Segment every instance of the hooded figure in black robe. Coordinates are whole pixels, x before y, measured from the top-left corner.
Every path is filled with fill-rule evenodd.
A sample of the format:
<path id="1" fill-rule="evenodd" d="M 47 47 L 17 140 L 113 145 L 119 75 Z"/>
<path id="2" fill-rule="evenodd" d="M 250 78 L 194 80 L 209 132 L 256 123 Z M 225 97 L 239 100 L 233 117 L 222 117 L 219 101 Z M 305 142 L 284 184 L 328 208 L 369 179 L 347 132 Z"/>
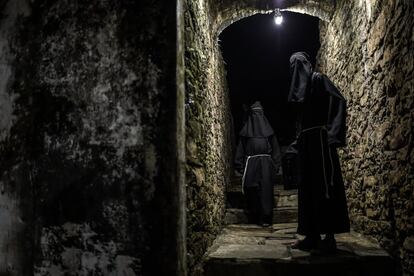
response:
<path id="1" fill-rule="evenodd" d="M 345 146 L 346 128 L 346 100 L 327 76 L 320 73 L 313 72 L 307 53 L 299 52 L 292 55 L 290 60 L 292 80 L 288 100 L 293 105 L 297 115 L 296 126 L 299 166 L 298 209 L 298 233 L 307 236 L 304 240 L 296 242 L 294 247 L 305 250 L 336 250 L 336 243 L 334 237 L 335 233 L 349 232 L 350 227 L 344 187 L 338 155 L 337 148 Z M 320 234 L 326 234 L 326 239 L 320 242 Z"/>
<path id="2" fill-rule="evenodd" d="M 243 175 L 242 182 L 242 190 L 246 197 L 247 201 L 247 210 L 249 222 L 263 225 L 272 224 L 273 208 L 273 187 L 280 164 L 280 150 L 277 139 L 273 130 L 264 114 L 261 104 L 257 101 L 250 107 L 250 111 L 240 132 L 240 141 L 238 145 L 235 157 L 235 169 Z"/>

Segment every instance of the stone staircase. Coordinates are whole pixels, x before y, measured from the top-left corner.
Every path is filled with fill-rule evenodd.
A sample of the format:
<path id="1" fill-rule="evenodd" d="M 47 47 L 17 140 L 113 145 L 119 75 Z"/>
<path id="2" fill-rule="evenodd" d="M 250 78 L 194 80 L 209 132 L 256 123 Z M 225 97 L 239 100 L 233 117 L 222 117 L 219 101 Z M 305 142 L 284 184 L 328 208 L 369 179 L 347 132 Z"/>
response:
<path id="1" fill-rule="evenodd" d="M 281 184 L 279 184 L 274 186 L 274 199 L 273 222 L 274 224 L 281 223 L 297 222 L 297 190 L 285 190 Z M 225 219 L 225 224 L 244 224 L 248 223 L 244 210 L 246 206 L 245 200 L 241 190 L 241 179 L 237 177 L 234 177 L 231 184 L 227 187 L 227 207 Z M 281 183 L 281 177 L 279 177 L 277 183 Z"/>
<path id="2" fill-rule="evenodd" d="M 297 190 L 284 190 L 281 185 L 276 185 L 274 190 L 275 204 L 273 224 L 270 228 L 247 224 L 247 218 L 244 213 L 245 203 L 239 182 L 237 178 L 227 190 L 227 210 L 225 220 L 226 226 L 207 252 L 204 267 L 204 276 L 275 276 L 279 275 L 288 276 L 304 275 L 349 276 L 394 276 L 394 265 L 391 258 L 375 241 L 354 232 L 336 235 L 338 248 L 337 253 L 327 256 L 313 256 L 307 252 L 293 249 L 289 246 L 296 240 L 304 238 L 296 233 L 297 207 Z"/>
<path id="3" fill-rule="evenodd" d="M 274 201 L 275 207 L 273 211 L 273 223 L 275 224 L 280 223 L 297 222 L 297 190 L 284 190 L 281 185 L 276 185 L 274 189 Z M 243 195 L 241 191 L 241 187 L 237 186 L 238 187 L 233 186 L 227 193 L 227 207 L 225 219 L 225 224 L 247 224 L 247 217 L 244 212 L 246 205 Z"/>

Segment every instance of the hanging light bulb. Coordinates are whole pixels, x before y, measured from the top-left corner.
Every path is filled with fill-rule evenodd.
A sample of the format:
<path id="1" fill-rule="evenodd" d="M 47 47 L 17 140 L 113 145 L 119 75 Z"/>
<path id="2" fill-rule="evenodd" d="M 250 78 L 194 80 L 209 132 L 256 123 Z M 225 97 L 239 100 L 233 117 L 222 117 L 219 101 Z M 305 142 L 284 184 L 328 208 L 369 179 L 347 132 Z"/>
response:
<path id="1" fill-rule="evenodd" d="M 280 9 L 276 9 L 274 15 L 274 21 L 276 25 L 281 25 L 283 21 L 283 17 L 281 13 Z"/>

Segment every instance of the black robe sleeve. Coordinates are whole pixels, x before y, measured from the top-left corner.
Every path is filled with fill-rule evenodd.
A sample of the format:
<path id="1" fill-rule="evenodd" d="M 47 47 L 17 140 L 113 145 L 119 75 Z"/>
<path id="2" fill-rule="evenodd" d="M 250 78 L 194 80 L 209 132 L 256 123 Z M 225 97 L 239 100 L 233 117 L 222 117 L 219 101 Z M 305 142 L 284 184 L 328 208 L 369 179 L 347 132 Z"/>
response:
<path id="1" fill-rule="evenodd" d="M 334 84 L 330 81 L 328 77 L 322 74 L 321 80 L 321 84 L 324 90 L 328 93 L 330 98 L 329 100 L 328 121 L 327 125 L 328 133 L 328 142 L 330 146 L 336 147 L 342 147 L 346 145 L 346 100 Z"/>
<path id="2" fill-rule="evenodd" d="M 234 165 L 236 171 L 240 172 L 238 173 L 243 173 L 244 167 L 245 166 L 244 162 L 245 158 L 245 151 L 244 147 L 243 138 L 241 137 L 236 150 Z"/>
<path id="3" fill-rule="evenodd" d="M 273 135 L 271 139 L 272 151 L 272 159 L 275 165 L 276 171 L 279 171 L 279 169 L 281 165 L 281 152 L 280 148 L 276 135 Z"/>

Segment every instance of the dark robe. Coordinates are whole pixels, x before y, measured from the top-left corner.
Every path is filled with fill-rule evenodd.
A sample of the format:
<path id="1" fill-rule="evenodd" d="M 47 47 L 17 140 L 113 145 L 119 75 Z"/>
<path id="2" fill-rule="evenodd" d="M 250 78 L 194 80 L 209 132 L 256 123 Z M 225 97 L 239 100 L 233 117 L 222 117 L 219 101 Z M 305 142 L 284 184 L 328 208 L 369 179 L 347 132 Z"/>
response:
<path id="1" fill-rule="evenodd" d="M 313 72 L 308 57 L 304 52 L 293 54 L 290 60 L 291 65 L 292 81 L 288 100 L 296 105 L 297 117 L 297 139 L 300 174 L 300 181 L 298 191 L 298 233 L 304 235 L 331 233 L 331 234 L 349 232 L 350 226 L 344 188 L 337 148 L 345 146 L 346 128 L 346 100 L 331 81 L 323 74 Z"/>
<path id="2" fill-rule="evenodd" d="M 243 175 L 242 182 L 242 188 L 247 200 L 247 210 L 250 223 L 272 223 L 273 209 L 273 187 L 280 164 L 280 150 L 277 139 L 272 128 L 265 116 L 262 108 L 259 102 L 255 102 L 250 108 L 250 112 L 240 133 L 240 138 L 235 157 L 235 168 Z"/>

